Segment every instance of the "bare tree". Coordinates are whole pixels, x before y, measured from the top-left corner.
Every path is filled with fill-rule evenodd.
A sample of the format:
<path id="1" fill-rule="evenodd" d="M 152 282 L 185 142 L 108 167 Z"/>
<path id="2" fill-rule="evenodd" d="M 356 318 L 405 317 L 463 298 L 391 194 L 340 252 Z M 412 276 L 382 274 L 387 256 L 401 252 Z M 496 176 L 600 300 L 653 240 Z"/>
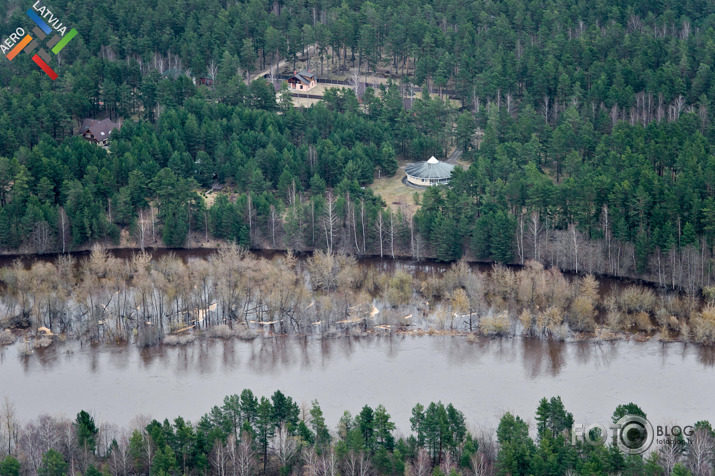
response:
<path id="1" fill-rule="evenodd" d="M 235 472 L 239 476 L 252 476 L 255 472 L 255 452 L 254 452 L 250 434 L 244 432 L 238 445 L 238 449 L 234 463 Z"/>
<path id="2" fill-rule="evenodd" d="M 361 79 L 361 76 L 359 68 L 352 68 L 349 75 L 348 80 L 354 91 L 357 98 L 361 99 L 364 93 L 365 87 L 364 83 Z"/>
<path id="3" fill-rule="evenodd" d="M 349 476 L 366 476 L 371 473 L 371 467 L 370 462 L 363 451 L 358 452 L 351 450 L 346 457 L 344 465 L 345 474 Z"/>
<path id="4" fill-rule="evenodd" d="M 326 191 L 326 203 L 321 222 L 325 235 L 327 252 L 332 254 L 334 249 L 334 237 L 338 219 L 336 207 L 336 200 L 331 190 Z"/>
<path id="5" fill-rule="evenodd" d="M 272 242 L 274 249 L 276 246 L 276 231 L 279 220 L 279 217 L 274 204 L 270 204 L 270 218 L 272 237 Z"/>
<path id="6" fill-rule="evenodd" d="M 420 448 L 416 459 L 410 467 L 410 474 L 413 476 L 428 476 L 431 472 L 431 459 L 426 449 Z"/>
<path id="7" fill-rule="evenodd" d="M 251 246 L 253 243 L 253 217 L 254 213 L 251 193 L 247 193 L 247 215 L 249 226 L 249 238 Z"/>
<path id="8" fill-rule="evenodd" d="M 506 106 L 508 114 L 513 118 L 516 118 L 518 112 L 517 110 L 516 103 L 511 93 L 507 93 L 509 94 L 506 94 Z"/>
<path id="9" fill-rule="evenodd" d="M 285 468 L 289 467 L 297 453 L 299 448 L 298 442 L 295 437 L 290 435 L 283 421 L 277 431 L 276 431 L 271 443 L 273 450 L 277 456 L 281 467 Z"/>
<path id="10" fill-rule="evenodd" d="M 397 233 L 394 213 L 390 210 L 388 210 L 389 216 L 389 226 L 388 230 L 390 242 L 391 254 L 392 258 L 395 259 L 395 250 L 394 246 L 396 231 Z"/>
<path id="11" fill-rule="evenodd" d="M 315 451 L 314 447 L 310 446 L 308 448 L 304 448 L 302 453 L 302 457 L 304 462 L 304 476 L 316 476 L 321 473 L 320 463 L 318 455 Z"/>
<path id="12" fill-rule="evenodd" d="M 13 450 L 17 444 L 18 437 L 20 429 L 20 424 L 17 418 L 14 404 L 6 394 L 3 399 L 2 405 L 0 408 L 0 422 L 2 425 L 3 430 L 7 439 L 7 453 L 11 455 L 13 454 Z"/>
<path id="13" fill-rule="evenodd" d="M 149 224 L 146 218 L 142 209 L 139 209 L 139 218 L 136 224 L 134 232 L 134 237 L 141 250 L 144 251 L 147 241 L 149 237 Z"/>
<path id="14" fill-rule="evenodd" d="M 550 99 L 548 95 L 545 95 L 543 99 L 543 105 L 542 103 L 541 113 L 544 119 L 547 124 L 549 123 L 550 115 Z"/>
<path id="15" fill-rule="evenodd" d="M 152 223 L 152 243 L 156 243 L 155 224 L 154 207 L 150 204 L 151 217 Z"/>
<path id="16" fill-rule="evenodd" d="M 61 244 L 62 254 L 66 253 L 68 245 L 70 241 L 70 224 L 69 219 L 63 207 L 60 206 L 58 216 L 58 226 L 59 240 Z"/>
<path id="17" fill-rule="evenodd" d="M 695 431 L 689 439 L 687 447 L 687 455 L 688 467 L 695 476 L 709 476 L 711 473 L 713 453 L 715 446 L 715 440 L 709 430 L 704 427 Z"/>
<path id="18" fill-rule="evenodd" d="M 320 457 L 319 464 L 320 471 L 322 476 L 335 476 L 339 473 L 338 460 L 336 456 L 335 452 L 332 447 Z"/>
<path id="19" fill-rule="evenodd" d="M 382 259 L 384 252 L 383 253 L 384 238 L 384 222 L 383 215 L 382 211 L 378 211 L 377 218 L 375 222 L 375 228 L 378 234 L 378 238 L 380 249 L 380 256 Z"/>
<path id="20" fill-rule="evenodd" d="M 576 273 L 580 272 L 579 271 L 579 260 L 578 262 L 579 254 L 579 246 L 582 240 L 581 234 L 577 231 L 573 222 L 569 226 L 569 232 L 574 255 L 574 268 Z"/>
<path id="21" fill-rule="evenodd" d="M 116 445 L 112 445 L 112 450 L 110 454 L 110 459 L 109 463 L 112 476 L 125 476 L 129 473 L 131 466 L 131 460 L 129 452 L 129 442 L 126 434 L 122 434 L 120 438 L 116 441 Z"/>
<path id="22" fill-rule="evenodd" d="M 229 442 L 225 445 L 220 439 L 216 439 L 209 457 L 210 464 L 213 469 L 213 474 L 220 476 L 226 476 L 226 471 L 229 460 L 229 452 L 225 446 L 233 443 Z"/>
<path id="23" fill-rule="evenodd" d="M 682 445 L 673 439 L 674 440 L 660 446 L 658 449 L 659 460 L 665 472 L 665 476 L 669 476 L 682 453 L 683 453 L 683 449 Z"/>
<path id="24" fill-rule="evenodd" d="M 525 227 L 525 214 L 523 210 L 519 213 L 518 224 L 516 232 L 517 249 L 520 261 L 520 264 L 524 265 L 525 255 L 524 239 Z"/>
<path id="25" fill-rule="evenodd" d="M 472 473 L 475 476 L 487 476 L 489 473 L 489 465 L 487 460 L 485 456 L 481 452 L 477 452 L 472 454 L 470 458 Z"/>
<path id="26" fill-rule="evenodd" d="M 362 236 L 362 246 L 363 252 L 366 252 L 366 219 L 365 221 L 366 213 L 364 199 L 365 198 L 361 198 L 360 205 L 361 203 L 361 209 L 360 214 L 361 214 Z"/>
<path id="27" fill-rule="evenodd" d="M 529 236 L 529 240 L 531 241 L 533 252 L 532 258 L 538 261 L 541 259 L 540 246 L 539 238 L 542 231 L 543 227 L 540 221 L 539 213 L 537 211 L 533 211 L 531 214 L 528 227 Z"/>
<path id="28" fill-rule="evenodd" d="M 34 224 L 33 229 L 30 235 L 30 242 L 36 253 L 43 254 L 49 251 L 52 238 L 52 232 L 49 223 L 43 220 Z"/>

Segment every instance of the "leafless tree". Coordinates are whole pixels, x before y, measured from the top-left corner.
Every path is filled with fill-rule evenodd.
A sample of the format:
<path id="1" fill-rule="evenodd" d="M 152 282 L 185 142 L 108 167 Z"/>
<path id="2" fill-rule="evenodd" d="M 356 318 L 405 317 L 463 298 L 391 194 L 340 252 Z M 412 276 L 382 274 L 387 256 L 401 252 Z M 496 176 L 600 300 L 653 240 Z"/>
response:
<path id="1" fill-rule="evenodd" d="M 336 200 L 331 190 L 326 191 L 326 198 L 325 209 L 321 221 L 322 226 L 325 234 L 327 252 L 332 254 L 334 249 L 334 243 L 335 229 L 337 225 L 338 219 L 336 207 Z"/>
<path id="2" fill-rule="evenodd" d="M 319 458 L 313 446 L 308 447 L 303 449 L 302 454 L 302 458 L 304 462 L 303 473 L 306 476 L 318 476 L 321 472 L 320 463 Z"/>
<path id="3" fill-rule="evenodd" d="M 579 271 L 579 247 L 581 243 L 582 239 L 580 232 L 578 232 L 574 223 L 571 223 L 569 226 L 570 239 L 574 255 L 574 269 L 577 274 Z"/>
<path id="4" fill-rule="evenodd" d="M 487 476 L 489 473 L 489 466 L 486 457 L 481 452 L 477 452 L 472 454 L 470 458 L 471 468 L 473 476 Z"/>
<path id="5" fill-rule="evenodd" d="M 363 252 L 366 252 L 366 219 L 365 221 L 366 213 L 364 200 L 365 199 L 361 198 L 360 205 L 361 210 L 360 210 L 362 229 L 362 248 Z"/>
<path id="6" fill-rule="evenodd" d="M 550 115 L 550 99 L 548 95 L 544 95 L 541 111 L 542 116 L 547 124 L 549 123 Z"/>
<path id="7" fill-rule="evenodd" d="M 144 251 L 146 244 L 146 242 L 149 237 L 149 224 L 144 214 L 144 210 L 140 208 L 139 213 L 139 218 L 136 224 L 135 233 L 135 239 L 141 250 Z"/>
<path id="8" fill-rule="evenodd" d="M 110 458 L 109 465 L 112 476 L 125 476 L 131 471 L 131 458 L 129 452 L 129 440 L 125 432 L 117 440 L 117 444 L 112 446 L 112 450 L 110 454 Z"/>
<path id="9" fill-rule="evenodd" d="M 713 454 L 715 447 L 715 440 L 708 429 L 702 428 L 695 431 L 689 439 L 687 446 L 687 462 L 688 467 L 695 476 L 711 476 Z"/>
<path id="10" fill-rule="evenodd" d="M 244 432 L 239 443 L 234 463 L 235 471 L 238 476 L 252 476 L 255 472 L 255 452 L 254 452 L 250 434 Z"/>
<path id="11" fill-rule="evenodd" d="M 52 240 L 52 232 L 49 223 L 43 220 L 34 224 L 33 229 L 30 235 L 30 242 L 33 248 L 36 253 L 43 254 L 49 251 Z"/>
<path id="12" fill-rule="evenodd" d="M 361 99 L 364 93 L 365 87 L 364 83 L 361 79 L 361 74 L 359 68 L 351 68 L 350 73 L 348 80 L 355 93 L 356 97 L 359 99 Z"/>
<path id="13" fill-rule="evenodd" d="M 58 215 L 58 228 L 59 240 L 61 244 L 62 254 L 66 253 L 68 244 L 69 244 L 71 238 L 70 233 L 70 224 L 69 219 L 63 207 L 60 207 Z"/>
<path id="14" fill-rule="evenodd" d="M 17 418 L 14 404 L 7 395 L 5 395 L 0 408 L 0 423 L 3 429 L 4 435 L 7 440 L 7 453 L 12 455 L 18 439 L 20 428 L 20 424 Z"/>
<path id="15" fill-rule="evenodd" d="M 431 459 L 426 449 L 420 448 L 418 451 L 417 457 L 414 462 L 410 466 L 410 472 L 411 476 L 428 476 L 431 472 Z"/>
<path id="16" fill-rule="evenodd" d="M 540 246 L 539 240 L 543 227 L 540 221 L 539 213 L 537 211 L 533 211 L 530 216 L 528 225 L 529 241 L 531 242 L 533 253 L 532 258 L 538 261 L 541 259 Z"/>
<path id="17" fill-rule="evenodd" d="M 507 93 L 509 94 L 506 94 L 506 106 L 508 114 L 513 118 L 516 118 L 518 112 L 517 109 L 516 103 L 511 93 Z"/>
<path id="18" fill-rule="evenodd" d="M 298 442 L 295 437 L 290 435 L 286 427 L 285 422 L 282 422 L 275 434 L 272 440 L 271 445 L 274 452 L 277 456 L 281 467 L 289 467 L 297 453 L 299 448 Z"/>
<path id="19" fill-rule="evenodd" d="M 395 259 L 395 245 L 394 247 L 396 232 L 397 234 L 397 229 L 395 221 L 395 213 L 388 209 L 389 217 L 388 231 L 389 235 L 391 254 L 392 258 Z"/>
<path id="20" fill-rule="evenodd" d="M 683 448 L 681 444 L 675 441 L 659 446 L 658 451 L 659 460 L 665 471 L 665 475 L 668 476 L 672 473 L 673 468 L 678 461 L 683 452 Z"/>
<path id="21" fill-rule="evenodd" d="M 384 252 L 383 253 L 384 238 L 384 224 L 383 213 L 379 210 L 377 216 L 375 223 L 375 228 L 378 234 L 378 238 L 380 249 L 380 256 L 382 259 Z"/>
<path id="22" fill-rule="evenodd" d="M 276 210 L 275 205 L 271 204 L 270 207 L 270 218 L 272 238 L 272 242 L 274 249 L 276 246 L 276 231 L 278 224 L 279 220 L 279 216 Z"/>
<path id="23" fill-rule="evenodd" d="M 320 474 L 323 476 L 336 476 L 339 472 L 339 467 L 338 460 L 336 456 L 335 452 L 332 447 L 327 451 L 320 457 L 319 462 Z"/>
<path id="24" fill-rule="evenodd" d="M 249 239 L 252 246 L 253 243 L 253 218 L 254 212 L 251 193 L 247 193 L 247 215 L 249 226 Z"/>
<path id="25" fill-rule="evenodd" d="M 218 71 L 218 66 L 212 58 L 211 60 L 207 66 L 207 74 L 214 84 L 215 82 Z"/>
<path id="26" fill-rule="evenodd" d="M 229 446 L 232 442 L 223 443 L 220 439 L 216 439 L 209 457 L 210 464 L 213 470 L 213 474 L 220 476 L 226 476 L 227 472 L 227 466 L 229 462 L 229 452 L 226 447 L 227 443 Z"/>
<path id="27" fill-rule="evenodd" d="M 363 451 L 358 452 L 351 450 L 348 454 L 345 460 L 344 465 L 345 474 L 349 476 L 368 476 L 371 472 L 371 465 L 369 460 Z"/>

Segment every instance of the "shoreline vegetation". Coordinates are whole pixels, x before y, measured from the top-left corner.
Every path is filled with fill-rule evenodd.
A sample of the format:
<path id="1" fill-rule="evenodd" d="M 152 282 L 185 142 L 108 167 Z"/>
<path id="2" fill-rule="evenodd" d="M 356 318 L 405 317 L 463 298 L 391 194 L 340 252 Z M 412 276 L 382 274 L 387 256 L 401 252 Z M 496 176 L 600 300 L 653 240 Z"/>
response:
<path id="1" fill-rule="evenodd" d="M 155 259 L 143 251 L 126 258 L 116 257 L 98 246 L 80 260 L 70 255 L 61 255 L 53 262 L 39 260 L 26 267 L 20 260 L 0 269 L 0 280 L 6 290 L 0 300 L 0 346 L 14 343 L 21 334 L 25 340 L 21 353 L 49 346 L 57 339 L 75 339 L 89 343 L 129 343 L 144 347 L 161 343 L 172 345 L 188 344 L 200 336 L 251 339 L 259 335 L 361 336 L 370 334 L 453 335 L 503 337 L 520 335 L 559 340 L 616 340 L 621 339 L 679 341 L 710 345 L 715 343 L 715 296 L 708 294 L 677 293 L 636 284 L 603 288 L 595 276 L 567 277 L 556 269 L 547 269 L 532 260 L 518 270 L 495 264 L 489 271 L 479 271 L 463 260 L 451 264 L 445 272 L 421 272 L 399 264 L 387 272 L 370 263 L 359 263 L 354 256 L 318 251 L 302 259 L 290 251 L 266 259 L 232 244 L 204 258 L 183 260 L 171 253 Z"/>
<path id="2" fill-rule="evenodd" d="M 0 475 L 9 476 L 24 474 L 59 476 L 82 474 L 86 476 L 168 475 L 308 475 L 389 475 L 432 476 L 554 474 L 604 475 L 608 474 L 691 475 L 710 475 L 715 439 L 711 424 L 706 420 L 670 427 L 667 437 L 643 434 L 631 440 L 590 433 L 591 442 L 606 437 L 599 444 L 587 443 L 582 426 L 565 407 L 560 396 L 540 399 L 532 421 L 506 411 L 495 428 L 475 427 L 472 419 L 449 403 L 418 403 L 411 409 L 410 432 L 397 428 L 385 405 L 365 405 L 354 415 L 346 409 L 332 431 L 317 400 L 300 403 L 278 390 L 269 398 L 245 389 L 239 394 L 228 395 L 194 423 L 180 416 L 161 422 L 149 416 L 138 416 L 127 428 L 100 421 L 82 409 L 74 420 L 44 414 L 26 423 L 14 416 L 14 405 L 6 397 L 0 412 Z M 617 429 L 633 418 L 648 418 L 636 403 L 618 404 L 610 418 Z"/>

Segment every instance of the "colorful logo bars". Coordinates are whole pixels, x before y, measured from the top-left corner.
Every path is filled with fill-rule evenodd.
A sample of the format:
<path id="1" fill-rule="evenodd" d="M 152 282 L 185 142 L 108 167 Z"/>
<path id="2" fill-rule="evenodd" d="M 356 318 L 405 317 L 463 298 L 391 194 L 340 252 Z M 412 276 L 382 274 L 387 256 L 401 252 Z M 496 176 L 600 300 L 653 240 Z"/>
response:
<path id="1" fill-rule="evenodd" d="M 52 28 L 48 25 L 31 9 L 26 12 L 37 26 L 32 31 L 35 36 L 36 40 L 28 34 L 18 43 L 14 47 L 6 56 L 11 62 L 21 50 L 30 55 L 38 46 L 38 40 L 42 41 L 52 32 Z M 47 64 L 52 61 L 50 56 L 44 48 L 40 48 L 32 57 L 32 59 L 53 81 L 58 77 L 57 73 Z M 56 55 L 77 35 L 77 31 L 73 28 L 63 38 L 56 33 L 47 41 L 47 47 Z"/>

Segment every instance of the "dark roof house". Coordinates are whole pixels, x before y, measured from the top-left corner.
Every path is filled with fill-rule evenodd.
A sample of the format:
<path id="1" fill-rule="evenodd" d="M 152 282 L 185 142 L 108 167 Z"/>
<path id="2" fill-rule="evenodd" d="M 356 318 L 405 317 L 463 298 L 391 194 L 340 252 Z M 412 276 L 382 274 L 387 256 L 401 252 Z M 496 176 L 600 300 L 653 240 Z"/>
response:
<path id="1" fill-rule="evenodd" d="M 452 172 L 455 166 L 438 160 L 433 155 L 429 160 L 408 165 L 405 169 L 408 182 L 415 185 L 422 186 L 428 186 L 448 183 Z"/>
<path id="2" fill-rule="evenodd" d="M 116 123 L 107 118 L 102 120 L 89 119 L 85 119 L 80 130 L 80 134 L 86 139 L 98 143 L 105 143 L 114 129 L 117 129 L 121 127 L 121 123 Z"/>

